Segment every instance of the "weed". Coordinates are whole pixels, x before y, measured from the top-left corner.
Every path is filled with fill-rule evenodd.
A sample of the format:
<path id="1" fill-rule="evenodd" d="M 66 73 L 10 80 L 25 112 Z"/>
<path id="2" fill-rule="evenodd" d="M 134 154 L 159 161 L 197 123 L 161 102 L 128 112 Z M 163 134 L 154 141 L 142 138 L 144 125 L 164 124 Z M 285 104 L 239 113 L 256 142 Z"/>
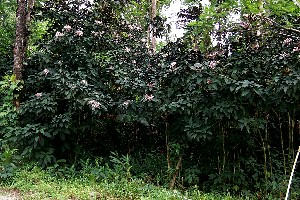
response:
<path id="1" fill-rule="evenodd" d="M 61 177 L 53 174 L 51 170 L 44 170 L 39 167 L 34 166 L 34 163 L 21 168 L 16 171 L 15 175 L 8 180 L 1 183 L 2 189 L 9 190 L 17 190 L 21 193 L 19 195 L 23 200 L 38 199 L 80 199 L 84 200 L 101 199 L 111 199 L 113 200 L 118 199 L 123 200 L 133 199 L 150 200 L 155 199 L 182 200 L 187 199 L 220 200 L 230 200 L 237 199 L 228 194 L 223 195 L 221 194 L 207 194 L 200 192 L 197 188 L 187 191 L 171 190 L 146 183 L 140 179 L 136 179 L 132 177 L 128 180 L 120 179 L 121 180 L 114 179 L 113 181 L 104 179 L 97 181 L 92 181 L 87 177 L 77 175 L 68 177 Z"/>

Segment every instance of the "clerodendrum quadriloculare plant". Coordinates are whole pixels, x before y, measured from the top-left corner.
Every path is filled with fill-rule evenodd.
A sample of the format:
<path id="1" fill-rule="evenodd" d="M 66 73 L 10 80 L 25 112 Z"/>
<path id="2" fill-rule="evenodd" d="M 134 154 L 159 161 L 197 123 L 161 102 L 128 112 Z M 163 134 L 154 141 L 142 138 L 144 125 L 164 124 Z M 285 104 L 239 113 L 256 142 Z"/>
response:
<path id="1" fill-rule="evenodd" d="M 292 147 L 294 138 L 293 133 L 295 126 L 295 115 L 298 111 L 297 104 L 299 96 L 298 54 L 299 50 L 297 44 L 298 36 L 292 32 L 267 24 L 265 29 L 259 30 L 267 34 L 257 34 L 257 29 L 244 30 L 244 26 L 239 27 L 242 34 L 238 33 L 229 38 L 232 45 L 230 50 L 231 55 L 225 53 L 228 49 L 219 49 L 207 54 L 205 60 L 185 57 L 192 52 L 185 51 L 179 52 L 187 47 L 181 46 L 176 50 L 176 46 L 162 54 L 161 63 L 156 64 L 158 71 L 152 77 L 158 77 L 158 80 L 154 78 L 147 85 L 149 89 L 146 104 L 140 103 L 139 111 L 143 110 L 143 114 L 147 113 L 154 118 L 168 116 L 170 120 L 171 132 L 173 138 L 178 139 L 183 143 L 186 139 L 199 141 L 194 148 L 203 143 L 203 139 L 211 138 L 215 141 L 213 145 L 215 151 L 201 151 L 193 150 L 193 154 L 203 155 L 201 161 L 191 160 L 200 166 L 202 162 L 211 164 L 203 167 L 204 171 L 216 175 L 212 177 L 216 183 L 228 183 L 224 190 L 243 190 L 258 181 L 265 180 L 265 185 L 254 185 L 253 190 L 264 188 L 270 192 L 270 188 L 267 183 L 273 179 L 278 168 L 286 171 L 286 167 L 275 164 L 274 160 L 277 150 L 282 151 L 283 158 L 288 159 L 285 150 L 286 140 L 288 144 L 289 154 L 294 151 Z M 124 102 L 124 105 L 136 105 L 140 96 L 136 95 L 137 99 Z M 124 80 L 121 84 L 135 85 L 129 80 Z M 257 157 L 255 161 L 247 162 L 247 154 L 250 158 Z M 244 178 L 250 175 L 253 179 L 246 183 Z M 255 149 L 259 151 L 260 155 L 255 155 Z M 278 184 L 284 184 L 278 178 Z M 181 126 L 176 129 L 176 124 Z M 126 74 L 130 74 L 129 70 Z"/>
<path id="2" fill-rule="evenodd" d="M 118 131 L 106 121 L 114 122 L 119 112 L 115 110 L 120 106 L 124 106 L 122 95 L 126 96 L 124 88 L 120 88 L 120 83 L 112 79 L 112 74 L 115 73 L 124 78 L 122 72 L 114 69 L 114 64 L 110 64 L 110 52 L 120 49 L 118 53 L 129 54 L 130 49 L 139 48 L 139 44 L 146 52 L 145 43 L 140 41 L 141 35 L 138 31 L 139 27 L 130 26 L 120 19 L 115 18 L 113 11 L 105 13 L 97 13 L 100 8 L 98 4 L 89 5 L 85 8 L 70 7 L 64 4 L 53 6 L 50 1 L 45 4 L 52 6 L 58 10 L 64 10 L 61 20 L 57 20 L 56 15 L 49 6 L 44 12 L 49 21 L 54 21 L 51 30 L 56 30 L 49 35 L 47 40 L 40 44 L 37 52 L 29 57 L 25 74 L 26 80 L 26 93 L 20 110 L 21 116 L 21 121 L 27 140 L 21 140 L 26 152 L 37 152 L 33 154 L 43 165 L 54 161 L 53 155 L 64 156 L 68 153 L 77 154 L 81 151 L 80 147 L 92 147 L 101 146 L 108 146 L 118 138 L 114 135 Z M 121 60 L 116 65 L 124 66 L 128 60 Z M 101 148 L 109 153 L 110 149 Z M 73 1 L 74 5 L 79 2 Z M 109 142 L 102 142 L 109 139 Z"/>
<path id="3" fill-rule="evenodd" d="M 155 55 L 151 55 L 146 47 L 146 38 L 137 27 L 132 28 L 116 17 L 113 23 L 108 16 L 103 18 L 96 15 L 93 9 L 83 9 L 79 19 L 76 10 L 61 12 L 63 16 L 60 21 L 50 9 L 46 16 L 53 21 L 53 31 L 39 47 L 39 51 L 29 58 L 26 70 L 26 91 L 21 109 L 21 128 L 18 132 L 17 141 L 43 164 L 47 164 L 55 160 L 54 156 L 61 157 L 71 154 L 78 154 L 80 148 L 91 149 L 99 154 L 108 155 L 109 151 L 124 147 L 130 152 L 146 147 L 149 152 L 154 149 L 154 153 L 161 153 L 161 158 L 166 160 L 168 178 L 185 185 L 210 181 L 207 185 L 227 191 L 260 190 L 264 184 L 253 184 L 269 182 L 280 169 L 288 175 L 288 164 L 293 155 L 299 94 L 299 49 L 297 45 L 298 35 L 279 27 L 275 27 L 261 19 L 259 15 L 246 15 L 243 19 L 248 26 L 233 23 L 231 28 L 236 31 L 223 39 L 226 45 L 215 47 L 204 54 L 192 48 L 187 39 L 168 44 Z M 277 152 L 286 162 L 282 165 L 274 162 Z M 67 10 L 68 6 L 63 7 L 56 10 Z M 277 181 L 281 186 L 284 182 Z"/>

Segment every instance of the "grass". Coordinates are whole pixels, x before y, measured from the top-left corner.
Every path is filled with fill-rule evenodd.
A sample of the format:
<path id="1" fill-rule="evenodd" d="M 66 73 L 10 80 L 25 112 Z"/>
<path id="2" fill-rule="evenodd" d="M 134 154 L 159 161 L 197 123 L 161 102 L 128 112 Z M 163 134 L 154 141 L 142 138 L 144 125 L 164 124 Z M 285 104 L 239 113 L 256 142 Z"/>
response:
<path id="1" fill-rule="evenodd" d="M 46 170 L 43 170 L 37 167 L 29 168 L 31 167 L 24 167 L 19 169 L 13 177 L 8 180 L 1 183 L 1 190 L 7 193 L 8 191 L 15 192 L 17 191 L 19 198 L 25 200 L 29 199 L 68 200 L 66 199 L 75 200 L 79 199 L 84 200 L 102 199 L 113 200 L 133 199 L 148 200 L 182 200 L 186 199 L 209 200 L 232 200 L 237 199 L 227 194 L 224 195 L 220 194 L 206 194 L 196 189 L 184 192 L 176 190 L 170 190 L 149 184 L 147 184 L 140 180 L 136 180 L 126 181 L 122 180 L 110 181 L 104 180 L 99 182 L 91 181 L 88 177 L 80 176 L 75 176 L 71 178 L 59 178 L 53 175 Z"/>

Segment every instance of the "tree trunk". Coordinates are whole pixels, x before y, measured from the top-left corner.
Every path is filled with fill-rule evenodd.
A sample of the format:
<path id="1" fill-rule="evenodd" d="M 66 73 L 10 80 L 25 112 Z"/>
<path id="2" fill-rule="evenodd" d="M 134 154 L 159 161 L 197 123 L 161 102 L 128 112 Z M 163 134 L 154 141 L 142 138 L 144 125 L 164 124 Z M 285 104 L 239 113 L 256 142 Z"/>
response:
<path id="1" fill-rule="evenodd" d="M 178 175 L 180 168 L 180 167 L 182 164 L 182 154 L 179 158 L 177 165 L 176 164 L 175 172 L 174 172 L 172 180 L 170 182 L 169 186 L 171 190 L 173 190 L 176 182 L 176 179 Z"/>
<path id="2" fill-rule="evenodd" d="M 15 75 L 17 80 L 22 80 L 23 63 L 25 55 L 25 48 L 27 41 L 27 34 L 28 36 L 26 25 L 26 10 L 27 4 L 26 0 L 18 0 L 18 6 L 16 14 L 16 36 L 14 50 L 14 61 L 13 72 Z"/>
<path id="3" fill-rule="evenodd" d="M 22 80 L 23 74 L 22 74 L 24 66 L 23 67 L 23 62 L 25 57 L 25 53 L 27 48 L 28 42 L 29 33 L 28 29 L 30 22 L 31 14 L 35 1 L 36 0 L 18 0 L 18 6 L 16 14 L 16 36 L 14 50 L 14 62 L 13 71 L 16 76 L 17 81 L 18 80 Z"/>
<path id="4" fill-rule="evenodd" d="M 18 7 L 16 13 L 16 35 L 14 49 L 14 61 L 13 72 L 16 78 L 16 80 L 22 80 L 23 76 L 24 65 L 23 64 L 25 56 L 26 49 L 27 49 L 29 33 L 28 28 L 30 22 L 31 14 L 35 1 L 36 0 L 18 0 L 17 3 L 18 3 Z M 18 108 L 20 104 L 19 99 L 18 99 L 14 101 L 17 108 Z"/>

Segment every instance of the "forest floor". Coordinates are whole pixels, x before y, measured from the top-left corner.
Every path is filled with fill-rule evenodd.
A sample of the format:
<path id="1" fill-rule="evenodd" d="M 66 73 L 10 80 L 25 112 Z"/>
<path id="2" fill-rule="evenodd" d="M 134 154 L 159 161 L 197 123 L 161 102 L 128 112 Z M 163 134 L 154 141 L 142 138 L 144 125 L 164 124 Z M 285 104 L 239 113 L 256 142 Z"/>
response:
<path id="1" fill-rule="evenodd" d="M 87 175 L 77 175 L 65 177 L 66 176 L 61 177 L 48 170 L 44 170 L 38 167 L 33 167 L 29 165 L 18 169 L 13 176 L 6 180 L 0 181 L 0 200 L 34 200 L 38 199 L 65 200 L 93 200 L 97 199 L 118 200 L 163 200 L 167 199 L 178 200 L 234 200 L 239 199 L 227 193 L 204 193 L 195 188 L 190 190 L 183 191 L 177 190 L 172 190 L 146 183 L 138 179 L 133 179 L 129 181 L 117 178 L 113 179 L 96 181 Z"/>

